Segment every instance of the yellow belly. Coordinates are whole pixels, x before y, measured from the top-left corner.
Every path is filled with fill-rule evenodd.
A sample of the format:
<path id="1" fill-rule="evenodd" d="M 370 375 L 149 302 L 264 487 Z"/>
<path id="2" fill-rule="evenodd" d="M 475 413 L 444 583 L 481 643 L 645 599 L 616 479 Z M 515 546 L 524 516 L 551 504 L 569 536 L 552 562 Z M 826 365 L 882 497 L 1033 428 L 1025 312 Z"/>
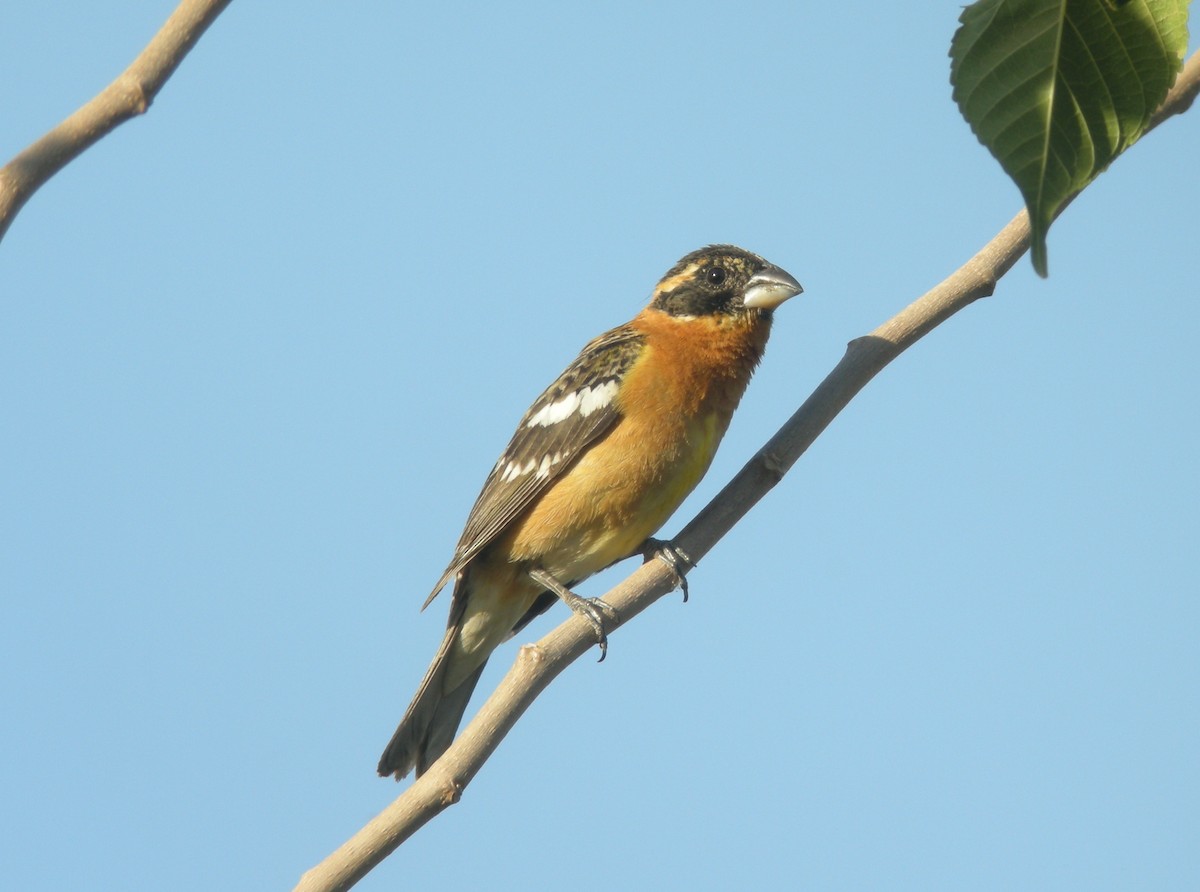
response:
<path id="1" fill-rule="evenodd" d="M 726 426 L 715 414 L 709 414 L 673 431 L 652 436 L 653 450 L 644 449 L 647 431 L 619 427 L 605 444 L 607 448 L 588 451 L 514 529 L 513 558 L 539 562 L 547 571 L 564 581 L 582 579 L 633 553 L 666 522 L 707 471 Z"/>

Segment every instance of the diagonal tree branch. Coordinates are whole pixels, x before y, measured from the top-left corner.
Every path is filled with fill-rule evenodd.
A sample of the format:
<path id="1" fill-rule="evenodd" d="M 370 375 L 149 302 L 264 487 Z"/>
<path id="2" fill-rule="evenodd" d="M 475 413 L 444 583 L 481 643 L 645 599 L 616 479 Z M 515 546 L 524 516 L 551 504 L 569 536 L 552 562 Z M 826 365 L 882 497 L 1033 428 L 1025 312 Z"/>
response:
<path id="1" fill-rule="evenodd" d="M 231 0 L 183 0 L 156 35 L 128 68 L 96 96 L 19 154 L 0 170 L 0 241 L 4 236 L 14 218 L 34 192 L 77 156 L 122 123 L 146 112 L 161 88 L 209 26 Z"/>
<path id="2" fill-rule="evenodd" d="M 843 358 L 792 417 L 673 541 L 696 562 L 704 556 L 784 475 L 851 399 L 894 358 L 944 321 L 979 298 L 992 295 L 999 280 L 1029 248 L 1029 222 L 1023 210 L 980 251 L 952 275 L 874 331 L 849 343 Z M 535 644 L 522 646 L 514 665 L 447 752 L 391 804 L 326 859 L 303 875 L 295 892 L 345 892 L 439 812 L 453 804 L 530 704 L 566 667 L 595 644 L 594 633 L 587 621 L 573 615 Z M 673 575 L 660 561 L 650 561 L 602 597 L 619 612 L 621 626 L 675 587 Z M 1200 54 L 1192 55 L 1149 127 L 1188 109 L 1200 89 Z"/>

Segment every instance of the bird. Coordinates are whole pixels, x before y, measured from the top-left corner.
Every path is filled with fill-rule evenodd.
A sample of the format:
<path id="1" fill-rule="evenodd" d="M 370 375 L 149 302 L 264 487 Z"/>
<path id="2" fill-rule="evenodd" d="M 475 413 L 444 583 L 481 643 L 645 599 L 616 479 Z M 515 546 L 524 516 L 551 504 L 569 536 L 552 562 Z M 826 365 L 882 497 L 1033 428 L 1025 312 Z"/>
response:
<path id="1" fill-rule="evenodd" d="M 647 306 L 630 321 L 596 337 L 527 410 L 483 485 L 447 568 L 424 603 L 422 611 L 450 581 L 454 581 L 445 635 L 416 693 L 378 763 L 378 775 L 401 779 L 414 769 L 419 778 L 452 743 L 474 689 L 492 651 L 559 600 L 591 622 L 605 656 L 604 601 L 575 595 L 571 587 L 610 565 L 663 543 L 651 538 L 703 477 L 764 352 L 776 307 L 804 290 L 793 276 L 755 254 L 733 245 L 711 245 L 685 255 L 657 282 Z M 666 546 L 655 552 L 674 568 L 681 586 L 686 555 Z"/>

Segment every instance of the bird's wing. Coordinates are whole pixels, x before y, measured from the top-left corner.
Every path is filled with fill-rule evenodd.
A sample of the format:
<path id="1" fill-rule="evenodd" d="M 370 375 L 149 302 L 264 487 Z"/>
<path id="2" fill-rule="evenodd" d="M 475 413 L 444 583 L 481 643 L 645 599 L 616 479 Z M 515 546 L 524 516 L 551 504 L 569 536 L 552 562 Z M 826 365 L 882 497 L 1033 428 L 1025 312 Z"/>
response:
<path id="1" fill-rule="evenodd" d="M 620 417 L 616 397 L 623 377 L 641 353 L 645 336 L 628 324 L 607 332 L 590 342 L 573 362 L 531 405 L 486 481 L 470 513 L 452 560 L 423 606 L 427 606 L 446 583 L 460 571 L 560 477 L 585 450 L 605 434 Z"/>

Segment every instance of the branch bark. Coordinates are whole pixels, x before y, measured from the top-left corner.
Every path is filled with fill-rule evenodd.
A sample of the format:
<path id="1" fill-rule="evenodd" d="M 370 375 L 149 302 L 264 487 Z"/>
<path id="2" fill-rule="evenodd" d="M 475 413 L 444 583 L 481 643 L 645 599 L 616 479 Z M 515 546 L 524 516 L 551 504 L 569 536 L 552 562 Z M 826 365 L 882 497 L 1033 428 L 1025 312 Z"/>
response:
<path id="1" fill-rule="evenodd" d="M 1028 214 L 1023 210 L 986 245 L 953 274 L 874 331 L 849 343 L 843 358 L 787 422 L 700 513 L 672 541 L 695 561 L 699 561 L 785 474 L 852 398 L 893 359 L 943 322 L 981 297 L 991 296 L 999 280 L 1029 248 Z M 589 623 L 574 615 L 536 643 L 523 646 L 513 667 L 445 754 L 391 804 L 326 859 L 304 874 L 294 892 L 345 892 L 438 813 L 453 804 L 530 704 L 566 667 L 596 643 Z M 672 574 L 660 561 L 647 562 L 602 597 L 619 612 L 618 628 L 675 587 Z M 1189 108 L 1200 89 L 1200 56 L 1199 52 L 1189 59 L 1166 100 L 1150 121 L 1148 130 Z"/>
<path id="2" fill-rule="evenodd" d="M 146 112 L 161 88 L 209 26 L 231 0 L 183 0 L 156 35 L 128 68 L 100 93 L 19 154 L 0 170 L 0 241 L 4 236 L 14 218 L 34 192 L 77 156 L 125 121 Z"/>

